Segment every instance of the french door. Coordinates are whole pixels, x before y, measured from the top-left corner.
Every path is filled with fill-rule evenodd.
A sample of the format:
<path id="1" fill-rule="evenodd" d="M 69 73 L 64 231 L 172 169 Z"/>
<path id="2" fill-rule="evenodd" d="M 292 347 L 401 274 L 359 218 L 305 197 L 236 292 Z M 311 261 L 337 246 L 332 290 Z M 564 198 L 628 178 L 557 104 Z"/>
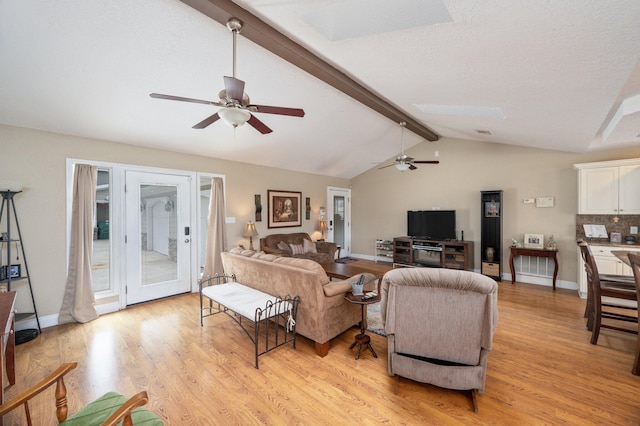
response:
<path id="1" fill-rule="evenodd" d="M 347 256 L 351 253 L 351 190 L 347 188 L 328 187 L 327 194 L 327 210 L 328 240 L 341 246 L 340 257 Z"/>
<path id="2" fill-rule="evenodd" d="M 158 173 L 126 171 L 125 180 L 126 184 L 125 201 L 126 304 L 129 305 L 190 291 L 191 226 L 190 221 L 190 177 Z"/>

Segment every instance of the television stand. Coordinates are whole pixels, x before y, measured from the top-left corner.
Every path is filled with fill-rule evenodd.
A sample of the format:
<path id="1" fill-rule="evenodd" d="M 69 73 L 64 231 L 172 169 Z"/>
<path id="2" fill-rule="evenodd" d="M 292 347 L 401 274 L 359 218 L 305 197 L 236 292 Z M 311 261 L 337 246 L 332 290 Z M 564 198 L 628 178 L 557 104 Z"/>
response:
<path id="1" fill-rule="evenodd" d="M 473 241 L 443 240 L 424 239 L 413 237 L 396 237 L 393 241 L 393 267 L 437 267 L 451 269 L 466 270 L 473 271 L 474 267 L 474 260 Z"/>

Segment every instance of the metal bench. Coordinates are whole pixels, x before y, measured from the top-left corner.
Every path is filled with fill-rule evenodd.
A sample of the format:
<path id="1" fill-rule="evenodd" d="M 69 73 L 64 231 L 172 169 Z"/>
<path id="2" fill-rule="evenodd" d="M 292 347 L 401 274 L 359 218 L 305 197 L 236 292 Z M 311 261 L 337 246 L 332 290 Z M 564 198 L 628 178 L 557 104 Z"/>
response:
<path id="1" fill-rule="evenodd" d="M 278 347 L 291 342 L 295 350 L 296 344 L 295 320 L 300 297 L 287 295 L 283 298 L 271 295 L 236 282 L 235 275 L 216 275 L 212 277 L 205 277 L 199 281 L 201 326 L 204 326 L 203 318 L 221 313 L 225 313 L 238 324 L 254 344 L 255 352 L 255 368 L 259 369 L 258 357 Z M 260 342 L 261 336 L 263 340 L 261 347 Z"/>

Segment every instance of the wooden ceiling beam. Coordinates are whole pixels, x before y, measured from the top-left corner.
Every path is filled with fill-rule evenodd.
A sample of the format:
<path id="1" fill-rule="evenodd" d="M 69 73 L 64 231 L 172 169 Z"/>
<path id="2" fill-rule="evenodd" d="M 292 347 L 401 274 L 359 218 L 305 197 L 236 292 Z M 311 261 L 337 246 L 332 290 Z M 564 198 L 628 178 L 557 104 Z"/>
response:
<path id="1" fill-rule="evenodd" d="M 284 35 L 253 14 L 229 0 L 180 0 L 185 4 L 191 7 L 219 23 L 225 26 L 229 18 L 236 17 L 244 23 L 241 35 L 278 56 L 381 114 L 396 123 L 405 121 L 407 129 L 431 142 L 439 139 L 439 135 L 397 107 L 365 87 L 305 48 Z"/>

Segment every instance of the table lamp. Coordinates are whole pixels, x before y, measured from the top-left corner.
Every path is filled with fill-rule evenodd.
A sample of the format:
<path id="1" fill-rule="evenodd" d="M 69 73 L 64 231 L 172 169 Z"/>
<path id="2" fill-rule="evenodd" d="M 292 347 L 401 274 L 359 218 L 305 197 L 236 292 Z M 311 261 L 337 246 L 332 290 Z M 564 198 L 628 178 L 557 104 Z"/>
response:
<path id="1" fill-rule="evenodd" d="M 326 221 L 323 219 L 322 218 L 319 222 L 319 227 L 321 231 L 321 237 L 324 241 L 324 230 L 328 229 Z"/>
<path id="2" fill-rule="evenodd" d="M 259 235 L 256 229 L 255 225 L 253 221 L 249 221 L 247 224 L 243 234 L 244 237 L 248 237 L 250 242 L 249 247 L 250 250 L 254 250 L 253 243 L 253 237 L 255 237 Z"/>

